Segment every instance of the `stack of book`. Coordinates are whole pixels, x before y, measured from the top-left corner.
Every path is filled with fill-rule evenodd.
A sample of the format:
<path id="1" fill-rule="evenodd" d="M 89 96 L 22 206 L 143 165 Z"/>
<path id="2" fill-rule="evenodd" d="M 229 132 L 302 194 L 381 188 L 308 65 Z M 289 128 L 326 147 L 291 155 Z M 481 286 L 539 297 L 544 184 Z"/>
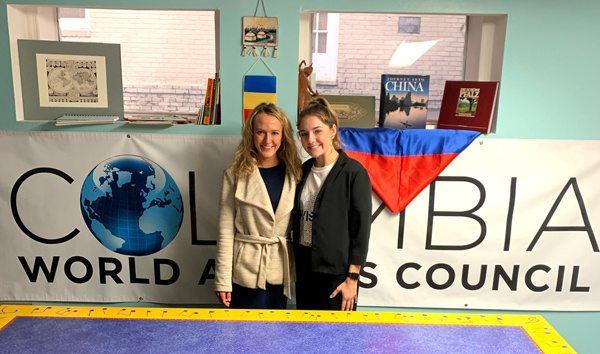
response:
<path id="1" fill-rule="evenodd" d="M 198 114 L 198 124 L 207 125 L 217 125 L 221 124 L 220 94 L 220 84 L 221 86 L 220 77 L 220 72 L 217 72 L 214 78 L 209 78 L 207 83 L 207 87 L 205 97 L 205 103 L 203 107 Z"/>
<path id="2" fill-rule="evenodd" d="M 125 117 L 124 120 L 130 124 L 160 124 L 165 125 L 182 124 L 186 124 L 189 122 L 186 118 L 178 116 L 132 116 L 130 117 Z"/>
<path id="3" fill-rule="evenodd" d="M 60 126 L 71 125 L 94 124 L 108 124 L 113 123 L 119 120 L 119 116 L 92 115 L 63 115 L 55 120 L 55 125 Z"/>

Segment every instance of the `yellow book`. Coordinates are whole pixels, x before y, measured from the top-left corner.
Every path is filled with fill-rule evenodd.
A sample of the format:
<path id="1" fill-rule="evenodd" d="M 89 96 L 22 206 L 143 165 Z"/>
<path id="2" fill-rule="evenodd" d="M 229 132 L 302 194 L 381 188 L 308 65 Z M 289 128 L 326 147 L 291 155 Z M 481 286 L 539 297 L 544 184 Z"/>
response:
<path id="1" fill-rule="evenodd" d="M 213 97 L 214 85 L 215 79 L 213 78 L 209 78 L 208 81 L 207 88 L 205 96 L 205 100 L 204 111 L 202 122 L 203 125 L 207 125 L 211 124 L 211 113 L 213 109 L 214 100 Z"/>

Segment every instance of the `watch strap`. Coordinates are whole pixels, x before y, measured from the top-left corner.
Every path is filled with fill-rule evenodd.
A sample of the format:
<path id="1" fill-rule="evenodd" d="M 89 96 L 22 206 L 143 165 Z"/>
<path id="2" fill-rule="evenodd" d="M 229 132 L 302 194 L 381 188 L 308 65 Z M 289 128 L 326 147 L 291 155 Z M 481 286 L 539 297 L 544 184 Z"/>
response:
<path id="1" fill-rule="evenodd" d="M 353 272 L 348 272 L 347 277 L 353 280 L 358 280 L 359 278 L 359 273 Z"/>

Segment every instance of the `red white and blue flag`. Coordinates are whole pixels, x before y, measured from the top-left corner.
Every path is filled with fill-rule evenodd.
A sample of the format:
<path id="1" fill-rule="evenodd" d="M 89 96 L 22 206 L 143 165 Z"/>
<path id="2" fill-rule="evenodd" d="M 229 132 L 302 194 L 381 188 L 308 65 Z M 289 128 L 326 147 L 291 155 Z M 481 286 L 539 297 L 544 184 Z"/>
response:
<path id="1" fill-rule="evenodd" d="M 451 163 L 480 133 L 466 130 L 424 129 L 403 130 L 384 128 L 365 129 L 353 128 L 340 128 L 339 132 L 345 152 L 352 158 L 361 162 L 369 174 L 374 192 L 392 212 L 397 213 L 401 211 Z"/>

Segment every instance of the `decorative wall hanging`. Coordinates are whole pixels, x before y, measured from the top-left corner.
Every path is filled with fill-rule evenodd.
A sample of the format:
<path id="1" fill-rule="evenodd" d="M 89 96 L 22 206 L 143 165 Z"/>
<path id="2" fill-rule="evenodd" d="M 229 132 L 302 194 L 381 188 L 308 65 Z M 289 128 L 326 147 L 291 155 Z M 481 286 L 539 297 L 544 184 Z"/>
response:
<path id="1" fill-rule="evenodd" d="M 258 56 L 259 54 L 257 47 L 264 47 L 260 54 L 265 57 L 269 57 L 271 55 L 266 47 L 274 47 L 273 53 L 273 57 L 277 59 L 278 31 L 278 19 L 275 17 L 268 17 L 264 5 L 263 0 L 258 0 L 254 15 L 253 17 L 243 17 L 243 28 L 242 41 L 243 47 L 242 56 L 250 55 L 254 56 Z M 256 17 L 259 3 L 262 4 L 264 15 L 264 17 Z M 246 49 L 251 46 L 250 50 Z"/>
<path id="2" fill-rule="evenodd" d="M 276 85 L 276 76 L 275 74 L 262 58 L 258 58 L 248 70 L 244 76 L 243 83 L 243 120 L 245 122 L 254 108 L 259 104 L 263 102 L 277 104 Z M 249 73 L 259 60 L 264 64 L 273 76 L 263 75 L 249 75 Z"/>

